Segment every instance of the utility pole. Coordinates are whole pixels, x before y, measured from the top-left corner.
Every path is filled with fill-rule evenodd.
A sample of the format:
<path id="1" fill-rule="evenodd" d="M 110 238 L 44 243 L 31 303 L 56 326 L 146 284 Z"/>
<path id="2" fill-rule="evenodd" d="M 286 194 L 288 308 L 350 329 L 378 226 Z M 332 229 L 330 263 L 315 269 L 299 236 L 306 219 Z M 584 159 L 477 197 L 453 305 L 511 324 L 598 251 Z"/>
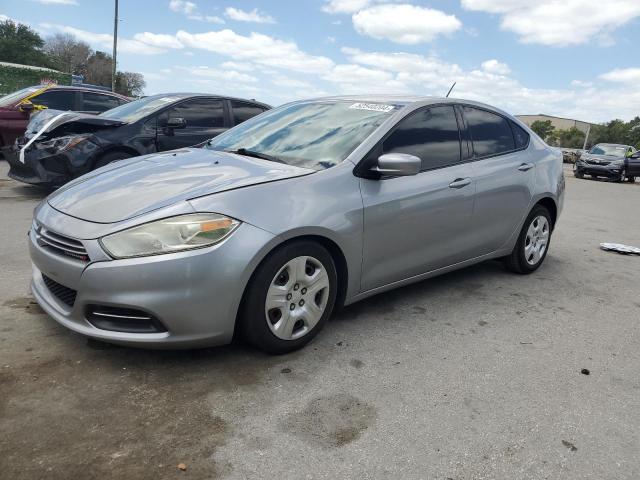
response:
<path id="1" fill-rule="evenodd" d="M 591 124 L 589 124 L 588 127 L 585 137 L 585 139 L 583 145 L 583 150 L 586 150 L 588 140 L 590 132 Z"/>
<path id="2" fill-rule="evenodd" d="M 117 46 L 118 24 L 118 0 L 115 0 L 114 30 L 113 37 L 113 44 L 112 67 L 112 82 L 111 89 L 115 92 L 116 79 L 117 67 Z"/>

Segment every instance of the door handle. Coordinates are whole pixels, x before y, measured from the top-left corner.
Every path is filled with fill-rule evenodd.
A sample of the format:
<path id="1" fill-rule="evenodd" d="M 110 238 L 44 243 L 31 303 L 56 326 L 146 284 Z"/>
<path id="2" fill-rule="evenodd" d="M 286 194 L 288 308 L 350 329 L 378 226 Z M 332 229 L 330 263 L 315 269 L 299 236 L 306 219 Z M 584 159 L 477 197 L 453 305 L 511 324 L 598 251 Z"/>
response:
<path id="1" fill-rule="evenodd" d="M 522 163 L 518 168 L 519 171 L 523 171 L 524 172 L 530 170 L 534 165 L 530 163 Z"/>
<path id="2" fill-rule="evenodd" d="M 459 189 L 471 184 L 471 178 L 457 178 L 449 184 L 449 188 Z"/>

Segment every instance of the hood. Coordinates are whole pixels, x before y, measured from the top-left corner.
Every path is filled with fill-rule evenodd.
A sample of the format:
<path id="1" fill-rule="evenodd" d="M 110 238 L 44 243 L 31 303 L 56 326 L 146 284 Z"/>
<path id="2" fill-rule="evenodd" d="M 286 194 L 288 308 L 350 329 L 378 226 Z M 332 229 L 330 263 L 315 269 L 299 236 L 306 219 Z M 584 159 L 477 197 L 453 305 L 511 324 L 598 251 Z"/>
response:
<path id="1" fill-rule="evenodd" d="M 620 160 L 624 160 L 624 158 L 610 155 L 595 154 L 585 153 L 579 158 L 582 160 L 587 161 L 596 161 L 604 163 L 602 164 L 607 164 L 614 161 Z"/>
<path id="2" fill-rule="evenodd" d="M 102 223 L 118 222 L 190 199 L 252 185 L 311 174 L 313 170 L 217 151 L 189 148 L 135 158 L 114 163 L 90 173 L 68 184 L 48 198 L 48 203 L 57 210 L 74 217 L 93 222 Z"/>
<path id="3" fill-rule="evenodd" d="M 100 129 L 120 126 L 127 122 L 119 120 L 101 117 L 96 115 L 67 111 L 62 111 L 50 109 L 46 109 L 33 116 L 27 126 L 25 136 L 28 139 L 35 135 L 39 132 L 46 137 L 59 136 L 73 134 L 90 133 Z"/>

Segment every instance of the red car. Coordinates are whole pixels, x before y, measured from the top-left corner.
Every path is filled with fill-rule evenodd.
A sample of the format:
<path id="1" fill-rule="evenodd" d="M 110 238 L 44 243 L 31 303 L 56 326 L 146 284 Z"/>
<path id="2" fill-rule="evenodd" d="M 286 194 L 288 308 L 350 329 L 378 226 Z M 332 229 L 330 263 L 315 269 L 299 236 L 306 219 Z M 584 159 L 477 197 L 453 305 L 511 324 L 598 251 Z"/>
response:
<path id="1" fill-rule="evenodd" d="M 127 97 L 107 91 L 85 87 L 48 85 L 42 85 L 25 88 L 0 98 L 0 149 L 10 147 L 18 136 L 23 135 L 32 112 L 47 108 L 59 110 L 69 110 L 97 114 L 131 101 Z"/>

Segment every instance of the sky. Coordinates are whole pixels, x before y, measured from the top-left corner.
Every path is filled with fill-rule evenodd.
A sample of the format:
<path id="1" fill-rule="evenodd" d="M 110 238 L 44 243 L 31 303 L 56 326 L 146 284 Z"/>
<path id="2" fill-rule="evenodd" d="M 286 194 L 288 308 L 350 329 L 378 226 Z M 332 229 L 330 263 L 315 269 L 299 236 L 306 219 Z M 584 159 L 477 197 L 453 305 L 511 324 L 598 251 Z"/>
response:
<path id="1" fill-rule="evenodd" d="M 341 94 L 393 93 L 444 96 L 453 82 L 458 82 L 451 96 L 482 101 L 515 114 L 547 114 L 600 123 L 616 118 L 628 120 L 640 114 L 640 0 L 209 0 L 120 0 L 118 69 L 143 73 L 147 83 L 145 94 L 185 91 L 214 93 L 260 100 L 275 106 L 296 99 Z M 9 18 L 29 25 L 44 36 L 60 32 L 71 33 L 98 50 L 112 52 L 113 2 L 108 0 L 1 0 L 0 19 Z"/>

